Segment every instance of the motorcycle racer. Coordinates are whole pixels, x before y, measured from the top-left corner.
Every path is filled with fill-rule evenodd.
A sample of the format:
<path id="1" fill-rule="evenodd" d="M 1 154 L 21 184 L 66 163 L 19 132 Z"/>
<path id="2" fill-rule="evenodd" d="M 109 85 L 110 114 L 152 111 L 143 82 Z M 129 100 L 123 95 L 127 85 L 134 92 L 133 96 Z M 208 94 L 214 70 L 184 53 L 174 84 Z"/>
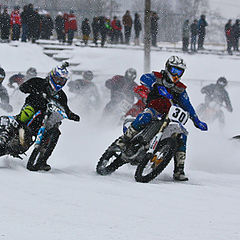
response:
<path id="1" fill-rule="evenodd" d="M 186 66 L 184 60 L 177 56 L 171 56 L 167 61 L 165 65 L 165 69 L 160 72 L 154 72 L 145 74 L 141 76 L 140 80 L 141 84 L 146 86 L 150 89 L 150 93 L 148 95 L 146 107 L 142 113 L 140 113 L 128 128 L 126 132 L 118 139 L 117 144 L 120 149 L 124 149 L 127 145 L 130 140 L 140 131 L 146 127 L 152 120 L 158 116 L 164 117 L 168 112 L 171 106 L 171 102 L 168 97 L 163 96 L 160 94 L 161 88 L 165 88 L 171 97 L 173 104 L 179 105 L 183 109 L 188 112 L 195 126 L 196 127 L 203 131 L 207 131 L 207 124 L 199 120 L 199 119 L 189 99 L 188 95 L 186 91 L 186 87 L 180 80 L 184 73 Z M 174 179 L 180 181 L 187 181 L 188 179 L 185 175 L 184 171 L 184 167 L 186 156 L 186 148 L 187 136 L 183 134 L 179 137 L 179 146 L 177 151 L 174 157 Z"/>

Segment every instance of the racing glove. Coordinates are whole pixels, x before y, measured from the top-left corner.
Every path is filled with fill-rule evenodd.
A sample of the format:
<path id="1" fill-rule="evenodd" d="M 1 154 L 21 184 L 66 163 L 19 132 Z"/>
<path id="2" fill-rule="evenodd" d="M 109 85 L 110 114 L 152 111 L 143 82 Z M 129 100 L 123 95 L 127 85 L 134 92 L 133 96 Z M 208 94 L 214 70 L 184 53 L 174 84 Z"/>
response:
<path id="1" fill-rule="evenodd" d="M 68 117 L 70 120 L 76 121 L 80 121 L 80 116 L 72 112 L 69 112 Z"/>
<path id="2" fill-rule="evenodd" d="M 195 126 L 196 127 L 203 131 L 207 131 L 208 129 L 208 127 L 206 123 L 199 120 L 200 119 L 196 116 L 192 119 Z"/>

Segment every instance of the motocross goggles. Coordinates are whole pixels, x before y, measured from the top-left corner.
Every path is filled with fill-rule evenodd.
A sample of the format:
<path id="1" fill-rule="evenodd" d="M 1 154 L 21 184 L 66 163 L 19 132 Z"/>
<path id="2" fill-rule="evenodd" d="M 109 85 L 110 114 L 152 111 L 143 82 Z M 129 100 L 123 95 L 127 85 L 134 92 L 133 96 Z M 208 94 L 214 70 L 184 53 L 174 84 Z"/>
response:
<path id="1" fill-rule="evenodd" d="M 65 78 L 58 76 L 53 76 L 55 75 L 51 76 L 51 77 L 53 81 L 56 85 L 64 86 L 66 84 L 67 80 L 67 78 Z"/>
<path id="2" fill-rule="evenodd" d="M 170 73 L 172 76 L 176 76 L 181 77 L 183 75 L 184 71 L 183 69 L 172 66 L 171 65 L 169 69 L 168 69 Z"/>

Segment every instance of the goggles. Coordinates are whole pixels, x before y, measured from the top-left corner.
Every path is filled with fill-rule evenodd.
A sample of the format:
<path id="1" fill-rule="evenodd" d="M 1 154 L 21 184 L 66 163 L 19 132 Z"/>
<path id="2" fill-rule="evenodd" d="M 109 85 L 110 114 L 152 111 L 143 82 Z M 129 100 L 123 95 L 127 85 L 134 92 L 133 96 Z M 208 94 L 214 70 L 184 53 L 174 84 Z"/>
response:
<path id="1" fill-rule="evenodd" d="M 184 71 L 185 70 L 175 67 L 172 66 L 170 69 L 170 71 L 171 75 L 181 77 L 183 75 Z"/>
<path id="2" fill-rule="evenodd" d="M 67 80 L 67 78 L 65 78 L 58 76 L 51 76 L 53 80 L 56 85 L 64 86 L 66 84 Z"/>

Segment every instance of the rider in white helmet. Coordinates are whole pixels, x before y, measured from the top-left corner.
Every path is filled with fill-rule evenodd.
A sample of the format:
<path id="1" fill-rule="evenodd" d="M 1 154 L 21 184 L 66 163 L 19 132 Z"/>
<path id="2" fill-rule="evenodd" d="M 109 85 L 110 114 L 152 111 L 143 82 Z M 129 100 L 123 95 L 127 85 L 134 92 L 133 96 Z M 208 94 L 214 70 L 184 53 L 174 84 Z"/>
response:
<path id="1" fill-rule="evenodd" d="M 188 112 L 195 126 L 203 131 L 207 131 L 207 124 L 199 120 L 198 116 L 197 116 L 193 107 L 190 102 L 188 95 L 186 91 L 186 86 L 180 81 L 186 69 L 186 65 L 183 59 L 177 56 L 171 56 L 166 62 L 165 69 L 160 72 L 154 72 L 142 75 L 140 79 L 141 84 L 146 86 L 150 89 L 150 93 L 148 95 L 146 107 L 144 111 L 139 114 L 127 130 L 124 135 L 120 137 L 118 141 L 118 145 L 120 149 L 124 149 L 129 140 L 148 125 L 152 120 L 158 116 L 163 116 L 167 114 L 171 106 L 170 100 L 166 97 L 161 95 L 159 91 L 159 87 L 165 87 L 167 91 L 172 97 L 173 103 L 178 105 Z M 186 146 L 187 136 L 183 134 L 179 138 L 179 146 L 174 158 L 175 165 L 174 170 L 174 179 L 180 181 L 187 181 L 188 179 L 185 175 L 184 170 L 184 166 L 186 155 Z"/>

